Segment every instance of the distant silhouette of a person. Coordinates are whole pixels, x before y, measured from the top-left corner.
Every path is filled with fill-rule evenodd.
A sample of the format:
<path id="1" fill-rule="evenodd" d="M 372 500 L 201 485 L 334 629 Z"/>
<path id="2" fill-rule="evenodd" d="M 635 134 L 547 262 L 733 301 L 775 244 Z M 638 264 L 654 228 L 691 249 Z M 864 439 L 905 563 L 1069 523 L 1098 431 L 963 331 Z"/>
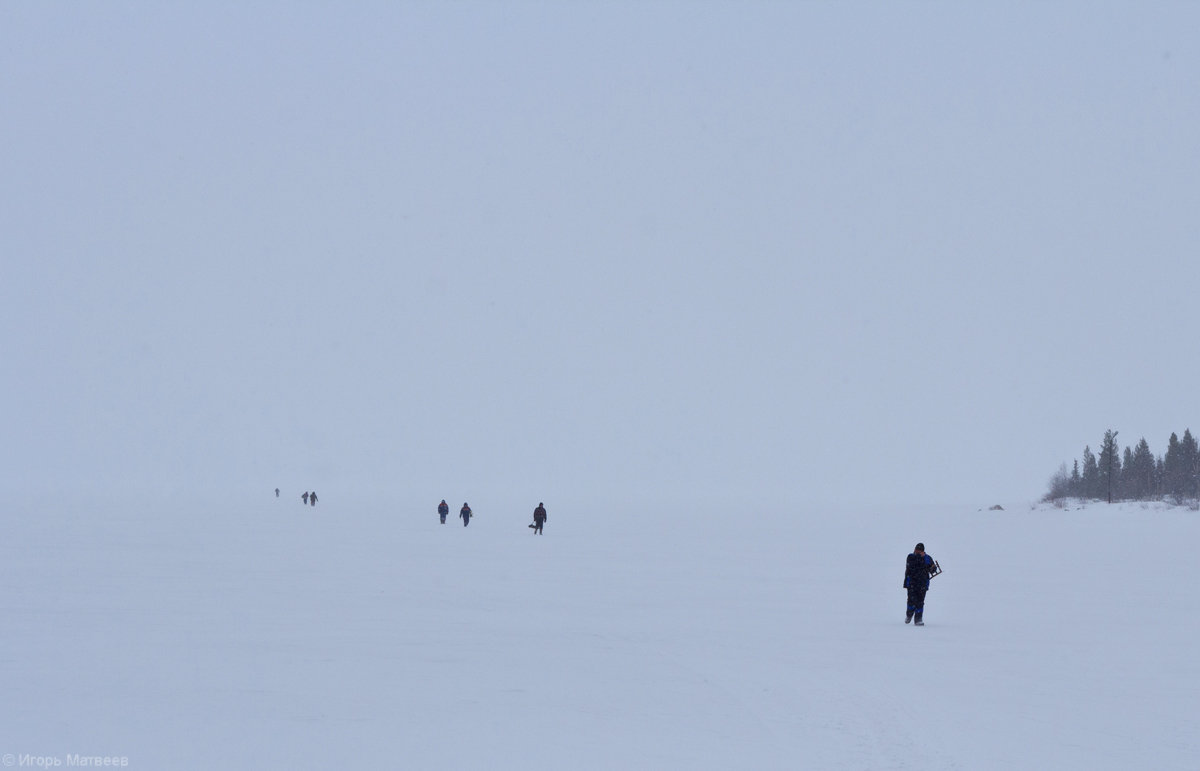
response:
<path id="1" fill-rule="evenodd" d="M 444 498 L 439 505 L 437 510 L 440 517 L 441 524 L 445 524 L 449 511 L 449 507 Z"/>
<path id="2" fill-rule="evenodd" d="M 314 491 L 309 494 L 309 501 L 311 505 L 315 507 L 317 503 L 318 499 L 317 500 L 317 495 Z"/>
<path id="3" fill-rule="evenodd" d="M 279 488 L 275 488 L 275 494 L 277 498 L 280 497 L 280 490 Z"/>
<path id="4" fill-rule="evenodd" d="M 305 505 L 308 505 L 309 501 L 309 494 L 307 491 L 303 493 L 302 498 Z"/>
<path id="5" fill-rule="evenodd" d="M 538 506 L 534 511 L 534 530 L 535 534 L 542 534 L 543 526 L 548 516 L 543 503 L 539 502 Z"/>
<path id="6" fill-rule="evenodd" d="M 464 523 L 464 527 L 468 526 L 473 513 L 468 504 L 465 501 L 462 508 L 460 511 L 460 518 L 462 518 Z"/>

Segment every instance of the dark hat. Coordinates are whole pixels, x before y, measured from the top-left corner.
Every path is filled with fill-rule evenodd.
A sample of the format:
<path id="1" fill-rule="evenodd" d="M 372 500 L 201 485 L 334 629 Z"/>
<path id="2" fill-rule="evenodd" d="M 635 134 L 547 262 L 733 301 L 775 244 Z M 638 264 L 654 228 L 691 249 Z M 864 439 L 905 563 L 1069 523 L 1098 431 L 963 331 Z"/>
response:
<path id="1" fill-rule="evenodd" d="M 920 551 L 924 552 L 925 548 L 923 543 L 917 543 L 914 549 L 914 551 Z"/>

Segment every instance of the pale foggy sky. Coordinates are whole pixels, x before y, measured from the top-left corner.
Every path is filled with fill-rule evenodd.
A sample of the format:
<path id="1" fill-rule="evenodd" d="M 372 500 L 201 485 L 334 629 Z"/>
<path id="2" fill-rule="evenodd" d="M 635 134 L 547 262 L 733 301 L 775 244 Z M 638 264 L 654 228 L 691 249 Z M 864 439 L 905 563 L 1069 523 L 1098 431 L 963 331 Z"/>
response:
<path id="1" fill-rule="evenodd" d="M 1193 4 L 480 3 L 91 3 L 7 3 L 0 7 L 0 255 L 1 489 L 301 491 L 315 487 L 327 501 L 354 489 L 420 500 L 522 501 L 727 501 L 749 509 L 806 501 L 987 503 L 1037 498 L 1055 469 L 1114 427 L 1123 446 L 1145 435 L 1157 455 L 1171 430 L 1198 429 L 1195 298 L 1200 290 L 1200 6 Z"/>

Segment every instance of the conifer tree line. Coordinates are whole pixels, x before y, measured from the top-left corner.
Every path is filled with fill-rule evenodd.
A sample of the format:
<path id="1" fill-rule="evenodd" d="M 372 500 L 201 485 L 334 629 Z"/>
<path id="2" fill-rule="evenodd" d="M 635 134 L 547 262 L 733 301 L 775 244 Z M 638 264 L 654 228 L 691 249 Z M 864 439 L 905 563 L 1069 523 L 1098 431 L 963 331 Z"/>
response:
<path id="1" fill-rule="evenodd" d="M 1105 432 L 1098 455 L 1085 445 L 1081 459 L 1076 459 L 1070 471 L 1064 463 L 1051 479 L 1045 500 L 1049 501 L 1072 497 L 1112 501 L 1129 500 L 1161 500 L 1170 498 L 1178 501 L 1200 498 L 1200 447 L 1188 428 L 1181 439 L 1174 432 L 1170 436 L 1165 454 L 1155 457 L 1144 437 L 1132 448 L 1127 445 L 1121 453 L 1117 441 L 1118 432 L 1111 430 Z"/>

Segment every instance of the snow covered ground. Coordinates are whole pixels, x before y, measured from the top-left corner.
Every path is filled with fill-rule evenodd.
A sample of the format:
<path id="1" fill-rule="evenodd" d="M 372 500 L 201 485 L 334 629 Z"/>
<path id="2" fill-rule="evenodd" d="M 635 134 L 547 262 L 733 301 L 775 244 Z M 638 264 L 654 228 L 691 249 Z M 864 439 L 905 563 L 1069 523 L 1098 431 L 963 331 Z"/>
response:
<path id="1" fill-rule="evenodd" d="M 546 501 L 551 516 L 542 538 L 525 528 L 536 500 L 500 511 L 477 499 L 472 525 L 438 524 L 434 508 L 442 492 L 419 504 L 343 500 L 330 488 L 315 509 L 301 506 L 297 490 L 251 502 L 203 501 L 7 502 L 0 553 L 0 756 L 18 765 L 79 755 L 123 758 L 135 769 L 481 768 L 1190 769 L 1200 768 L 1200 610 L 1199 513 L 1135 505 L 1062 510 L 1045 507 L 824 509 L 756 503 L 737 510 L 605 508 Z M 904 625 L 903 558 L 920 539 L 945 570 L 929 591 L 925 628 Z"/>

